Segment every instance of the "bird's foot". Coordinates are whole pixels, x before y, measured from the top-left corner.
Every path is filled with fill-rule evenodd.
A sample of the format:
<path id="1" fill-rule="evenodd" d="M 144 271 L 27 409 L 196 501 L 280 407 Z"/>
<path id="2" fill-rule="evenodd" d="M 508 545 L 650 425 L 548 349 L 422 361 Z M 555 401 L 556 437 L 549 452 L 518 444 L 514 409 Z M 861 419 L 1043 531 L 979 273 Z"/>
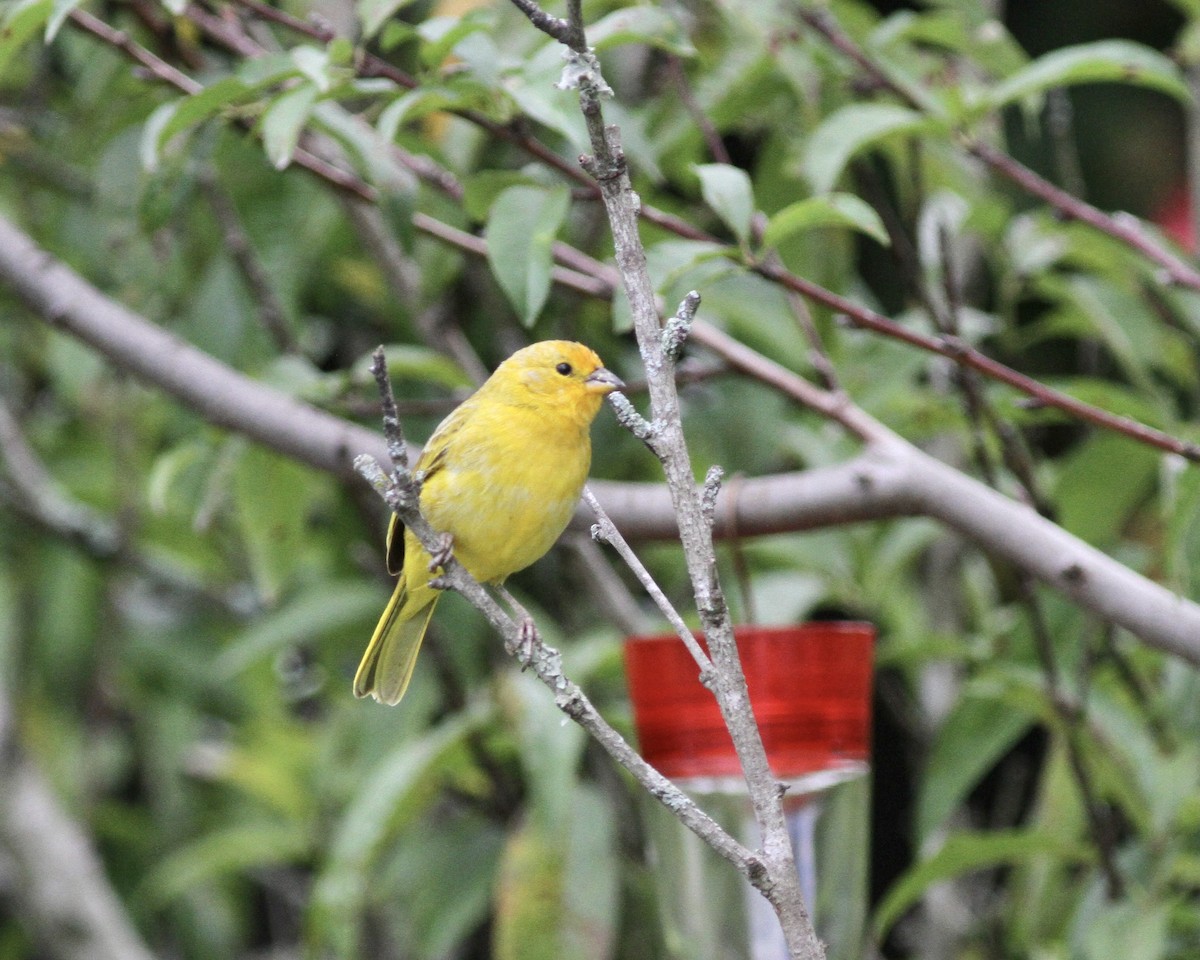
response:
<path id="1" fill-rule="evenodd" d="M 542 644 L 538 630 L 531 615 L 502 584 L 496 583 L 494 587 L 495 591 L 509 607 L 518 623 L 518 629 L 516 642 L 511 651 L 521 663 L 523 671 L 531 665 L 534 653 Z"/>
<path id="2" fill-rule="evenodd" d="M 517 641 L 515 653 L 523 672 L 532 665 L 534 654 L 541 645 L 541 638 L 534 621 L 526 614 L 521 620 L 518 627 Z"/>
<path id="3" fill-rule="evenodd" d="M 443 533 L 438 536 L 437 545 L 431 553 L 428 567 L 431 572 L 435 572 L 440 568 L 444 568 L 452 557 L 454 541 L 453 535 L 449 533 Z"/>
<path id="4" fill-rule="evenodd" d="M 436 574 L 430 580 L 428 585 L 432 588 L 438 590 L 445 590 L 450 588 L 449 582 L 444 574 L 444 569 L 452 557 L 454 540 L 452 535 L 448 533 L 438 534 L 437 544 L 430 554 L 430 560 L 428 566 L 429 572 Z M 440 569 L 443 573 L 437 574 Z"/>
<path id="5" fill-rule="evenodd" d="M 521 605 L 502 583 L 494 583 L 493 588 L 495 592 L 504 602 L 509 608 L 516 620 L 523 621 L 528 621 L 532 622 L 532 618 L 528 611 Z"/>

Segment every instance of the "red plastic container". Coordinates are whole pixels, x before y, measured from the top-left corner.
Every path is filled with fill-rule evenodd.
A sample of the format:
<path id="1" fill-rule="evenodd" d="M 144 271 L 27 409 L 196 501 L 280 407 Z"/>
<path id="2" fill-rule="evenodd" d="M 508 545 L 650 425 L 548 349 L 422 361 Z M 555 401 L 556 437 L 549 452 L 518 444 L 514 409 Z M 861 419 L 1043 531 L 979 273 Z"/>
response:
<path id="1" fill-rule="evenodd" d="M 739 627 L 734 630 L 751 700 L 773 773 L 782 780 L 804 779 L 816 774 L 865 769 L 869 753 L 870 708 L 875 628 L 870 623 L 831 621 L 784 627 Z M 741 769 L 713 694 L 699 682 L 699 669 L 677 634 L 630 638 L 625 642 L 625 661 L 635 723 L 644 757 L 667 777 L 678 780 L 741 777 Z"/>

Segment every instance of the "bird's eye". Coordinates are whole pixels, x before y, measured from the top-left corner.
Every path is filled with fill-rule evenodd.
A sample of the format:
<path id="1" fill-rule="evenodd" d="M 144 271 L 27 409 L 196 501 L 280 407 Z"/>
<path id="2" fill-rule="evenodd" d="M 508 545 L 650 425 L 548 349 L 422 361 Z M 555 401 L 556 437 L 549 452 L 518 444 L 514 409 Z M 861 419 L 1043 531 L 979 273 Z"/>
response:
<path id="1" fill-rule="evenodd" d="M 559 362 L 555 368 L 558 373 L 564 376 L 569 376 L 572 372 L 572 365 L 566 362 Z"/>

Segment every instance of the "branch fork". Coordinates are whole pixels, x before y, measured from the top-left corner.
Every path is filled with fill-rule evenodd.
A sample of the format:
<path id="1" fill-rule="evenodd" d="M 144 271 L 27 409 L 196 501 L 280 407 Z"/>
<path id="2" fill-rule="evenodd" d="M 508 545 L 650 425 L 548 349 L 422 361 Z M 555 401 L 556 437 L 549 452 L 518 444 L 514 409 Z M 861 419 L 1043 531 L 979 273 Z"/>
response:
<path id="1" fill-rule="evenodd" d="M 586 82 L 579 83 L 580 102 L 593 154 L 583 167 L 596 177 L 613 236 L 615 258 L 628 299 L 649 388 L 653 433 L 625 411 L 625 421 L 636 426 L 663 466 L 678 522 L 681 543 L 714 670 L 711 685 L 740 760 L 763 843 L 758 869 L 751 870 L 745 860 L 739 867 L 774 908 L 791 954 L 798 960 L 820 960 L 825 954 L 812 926 L 800 887 L 777 781 L 772 774 L 752 710 L 716 568 L 711 517 L 705 516 L 702 493 L 696 486 L 683 429 L 673 372 L 674 362 L 690 328 L 700 298 L 693 293 L 686 297 L 666 338 L 659 317 L 655 289 L 650 278 L 638 227 L 639 202 L 628 175 L 617 129 L 605 124 L 598 95 Z M 568 0 L 570 48 L 577 53 L 586 51 L 580 0 Z M 518 5 L 526 14 L 533 0 L 520 0 Z"/>
<path id="2" fill-rule="evenodd" d="M 502 587 L 495 592 L 512 606 L 520 623 L 504 611 L 496 600 L 451 554 L 444 557 L 442 587 L 460 593 L 485 616 L 502 637 L 506 651 L 537 676 L 553 693 L 556 707 L 587 730 L 606 752 L 654 796 L 670 808 L 681 821 L 752 882 L 764 872 L 762 856 L 741 844 L 694 803 L 686 794 L 644 760 L 622 736 L 599 713 L 581 689 L 565 675 L 560 651 L 542 642 L 530 617 Z M 354 466 L 433 556 L 445 543 L 421 514 L 418 500 L 420 471 L 410 471 L 402 432 L 381 348 L 373 354 L 372 371 L 380 389 L 386 437 L 393 468 L 390 475 L 370 454 L 356 457 Z M 598 527 L 610 542 L 625 542 L 589 492 L 584 493 L 598 512 Z M 695 641 L 680 618 L 679 623 L 693 645 Z"/>

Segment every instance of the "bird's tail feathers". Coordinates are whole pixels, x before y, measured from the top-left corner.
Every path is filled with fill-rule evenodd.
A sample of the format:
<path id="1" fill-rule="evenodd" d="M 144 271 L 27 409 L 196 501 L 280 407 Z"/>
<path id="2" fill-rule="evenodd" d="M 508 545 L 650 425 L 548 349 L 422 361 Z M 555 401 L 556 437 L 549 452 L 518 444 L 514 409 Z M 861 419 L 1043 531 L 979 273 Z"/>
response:
<path id="1" fill-rule="evenodd" d="M 393 705 L 400 701 L 408 687 L 422 642 L 439 595 L 436 590 L 416 590 L 416 596 L 410 595 L 402 576 L 365 651 L 354 680 L 354 695 L 360 698 L 370 696 L 382 703 Z"/>

